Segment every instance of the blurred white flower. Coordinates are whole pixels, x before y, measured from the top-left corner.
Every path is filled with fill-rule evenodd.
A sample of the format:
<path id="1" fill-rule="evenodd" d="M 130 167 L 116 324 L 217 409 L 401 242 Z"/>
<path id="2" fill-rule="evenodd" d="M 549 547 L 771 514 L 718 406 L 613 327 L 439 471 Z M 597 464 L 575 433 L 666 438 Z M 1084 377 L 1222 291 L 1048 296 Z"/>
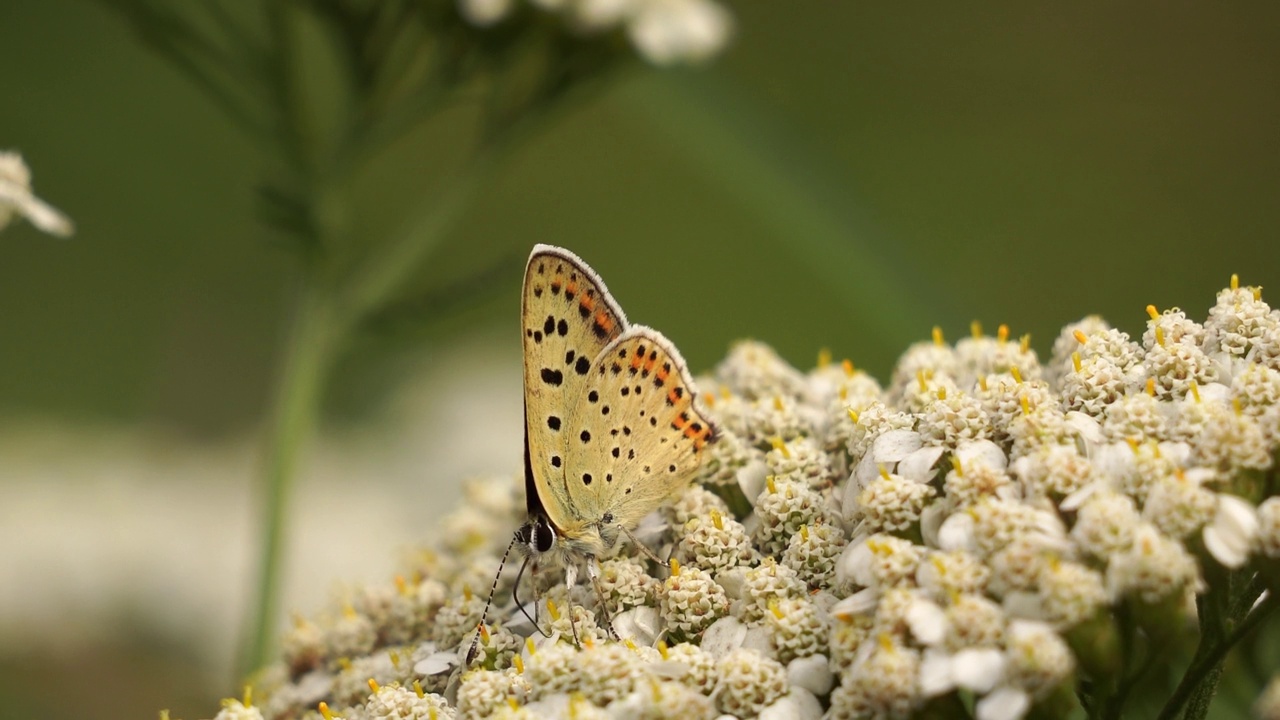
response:
<path id="1" fill-rule="evenodd" d="M 459 0 L 458 5 L 459 12 L 467 22 L 480 27 L 487 27 L 495 24 L 506 18 L 513 10 L 514 0 Z"/>
<path id="2" fill-rule="evenodd" d="M 1256 509 L 1243 499 L 1227 494 L 1219 494 L 1216 513 L 1211 523 L 1203 529 L 1203 538 L 1205 547 L 1213 557 L 1228 568 L 1239 568 L 1247 561 L 1259 532 L 1259 519 Z"/>
<path id="3" fill-rule="evenodd" d="M 707 59 L 719 52 L 727 42 L 732 32 L 732 17 L 722 6 L 710 0 L 641 0 L 628 24 L 628 34 L 633 44 L 645 59 L 657 65 L 669 65 L 682 62 L 695 62 Z"/>
<path id="4" fill-rule="evenodd" d="M 15 215 L 23 217 L 44 232 L 64 237 L 70 236 L 75 230 L 69 218 L 34 195 L 31 188 L 31 174 L 21 155 L 15 152 L 0 152 L 0 230 L 4 229 L 11 221 Z"/>

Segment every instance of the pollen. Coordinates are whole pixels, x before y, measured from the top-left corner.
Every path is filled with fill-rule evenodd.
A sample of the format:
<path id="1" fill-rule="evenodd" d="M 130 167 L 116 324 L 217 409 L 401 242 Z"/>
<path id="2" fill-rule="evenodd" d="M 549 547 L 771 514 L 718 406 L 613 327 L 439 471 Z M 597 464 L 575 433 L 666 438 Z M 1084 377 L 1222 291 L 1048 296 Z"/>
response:
<path id="1" fill-rule="evenodd" d="M 1230 280 L 1230 287 L 1233 292 L 1239 289 L 1239 279 L 1238 274 L 1232 273 Z"/>
<path id="2" fill-rule="evenodd" d="M 1079 352 L 1073 352 L 1071 356 L 1074 370 L 1076 373 L 1080 373 L 1082 365 L 1081 358 Z"/>
<path id="3" fill-rule="evenodd" d="M 1025 333 L 1020 338 L 1020 351 L 1024 353 L 1029 352 L 1031 343 L 1031 333 Z"/>
<path id="4" fill-rule="evenodd" d="M 831 365 L 833 359 L 830 349 L 824 347 L 819 350 L 817 360 L 817 366 L 819 369 L 823 369 Z"/>
<path id="5" fill-rule="evenodd" d="M 981 322 L 975 319 L 976 320 L 971 321 L 970 326 L 971 337 L 974 339 L 980 339 L 983 334 L 983 328 Z"/>
<path id="6" fill-rule="evenodd" d="M 1087 337 L 1083 331 L 1077 329 L 1073 333 L 1073 337 L 1081 344 L 1087 344 Z"/>
<path id="7" fill-rule="evenodd" d="M 548 597 L 547 606 L 548 611 L 551 616 L 553 621 L 560 619 L 561 615 L 559 610 L 555 602 Z"/>
<path id="8" fill-rule="evenodd" d="M 999 343 L 1003 344 L 1007 342 L 1010 331 L 1007 324 L 1001 324 L 999 326 L 997 332 L 997 339 Z"/>
<path id="9" fill-rule="evenodd" d="M 932 329 L 932 340 L 935 346 L 942 347 L 945 343 L 943 332 L 940 326 L 934 326 Z"/>
<path id="10" fill-rule="evenodd" d="M 1158 326 L 1155 329 L 1155 335 L 1156 341 L 1159 346 L 1164 347 L 1165 345 L 1165 340 L 1163 328 Z"/>
<path id="11" fill-rule="evenodd" d="M 1145 309 L 1147 313 L 1152 320 L 1155 320 L 1159 318 L 1159 314 L 1156 307 L 1154 305 L 1148 304 Z"/>
<path id="12" fill-rule="evenodd" d="M 722 514 L 717 509 L 713 508 L 710 511 L 712 521 L 717 530 L 724 530 Z"/>
<path id="13" fill-rule="evenodd" d="M 678 560 L 672 557 L 669 562 L 669 568 L 672 576 L 674 577 L 680 575 L 680 564 Z"/>
<path id="14" fill-rule="evenodd" d="M 416 695 L 420 698 L 425 697 L 425 692 L 419 680 L 415 679 L 411 685 Z M 520 656 L 516 656 L 517 658 Z"/>
<path id="15" fill-rule="evenodd" d="M 776 599 L 771 599 L 768 603 L 768 609 L 776 618 L 780 620 L 784 618 L 784 614 L 780 608 Z"/>
<path id="16" fill-rule="evenodd" d="M 322 701 L 318 703 L 318 709 L 320 713 L 325 720 L 334 720 L 334 716 L 326 702 Z"/>
<path id="17" fill-rule="evenodd" d="M 1189 381 L 1189 391 L 1193 398 L 1196 403 L 1200 403 L 1201 399 L 1198 387 L 1198 384 L 1194 381 Z"/>
<path id="18" fill-rule="evenodd" d="M 853 408 L 848 408 L 846 411 L 850 420 L 856 424 L 859 420 L 859 414 Z"/>
<path id="19" fill-rule="evenodd" d="M 878 470 L 881 478 L 888 480 L 890 479 L 890 475 L 885 465 L 882 463 L 878 465 Z"/>
<path id="20" fill-rule="evenodd" d="M 368 686 L 373 693 L 377 693 L 380 689 L 380 686 L 377 681 L 373 678 L 369 678 L 367 681 Z"/>
<path id="21" fill-rule="evenodd" d="M 785 442 L 779 437 L 773 437 L 770 442 L 773 448 L 779 452 L 784 459 L 791 459 L 791 453 L 787 448 Z"/>
<path id="22" fill-rule="evenodd" d="M 1017 366 L 1013 366 L 1009 369 L 1011 374 L 1017 384 L 1022 384 L 1023 380 L 1021 372 Z"/>

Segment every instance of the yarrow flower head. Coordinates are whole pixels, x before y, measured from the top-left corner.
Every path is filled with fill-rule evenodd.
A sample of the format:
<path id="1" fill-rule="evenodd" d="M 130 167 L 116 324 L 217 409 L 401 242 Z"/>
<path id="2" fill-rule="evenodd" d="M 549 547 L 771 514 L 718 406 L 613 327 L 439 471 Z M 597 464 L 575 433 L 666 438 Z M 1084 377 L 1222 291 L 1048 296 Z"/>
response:
<path id="1" fill-rule="evenodd" d="M 312 720 L 321 700 L 353 720 L 388 717 L 631 718 L 735 716 L 861 718 L 931 717 L 967 703 L 977 720 L 1066 717 L 1083 696 L 1095 707 L 1123 711 L 1117 681 L 1137 676 L 1139 662 L 1166 663 L 1196 630 L 1191 608 L 1217 608 L 1198 627 L 1237 627 L 1277 608 L 1270 595 L 1230 595 L 1280 589 L 1280 487 L 1275 460 L 1280 449 L 1280 352 L 1271 352 L 1276 317 L 1257 290 L 1232 286 L 1202 325 L 1184 311 L 1151 312 L 1140 343 L 1093 317 L 1067 326 L 1044 367 L 1024 340 L 979 332 L 951 347 L 940 335 L 908 350 L 885 389 L 849 365 L 822 358 L 817 369 L 802 373 L 762 343 L 742 343 L 699 385 L 725 433 L 692 483 L 566 585 L 554 563 L 529 566 L 518 589 L 511 577 L 498 579 L 490 612 L 473 588 L 488 588 L 519 509 L 519 481 L 482 485 L 447 522 L 447 534 L 394 581 L 355 588 L 337 613 L 296 622 L 283 639 L 283 661 L 259 682 L 263 705 L 229 704 L 227 720 Z M 572 0 L 538 0 L 536 11 L 585 23 L 606 22 L 608 6 Z M 1140 634 L 1147 652 L 1123 653 L 1124 633 Z M 1270 690 L 1254 706 L 1265 717 L 1275 703 Z"/>

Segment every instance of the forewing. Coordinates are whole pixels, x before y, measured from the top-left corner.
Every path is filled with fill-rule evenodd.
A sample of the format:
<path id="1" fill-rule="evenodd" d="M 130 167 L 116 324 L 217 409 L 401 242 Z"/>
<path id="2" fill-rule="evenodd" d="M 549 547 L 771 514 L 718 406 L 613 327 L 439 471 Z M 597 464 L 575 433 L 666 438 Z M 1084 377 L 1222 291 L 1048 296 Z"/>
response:
<path id="1" fill-rule="evenodd" d="M 543 508 L 553 523 L 564 529 L 576 524 L 565 488 L 567 416 L 586 383 L 593 359 L 628 327 L 625 317 L 596 273 L 572 252 L 553 246 L 535 245 L 528 262 L 523 287 L 522 312 L 526 431 L 529 470 Z"/>
<path id="2" fill-rule="evenodd" d="M 627 528 L 686 486 L 702 461 L 708 444 L 716 440 L 716 430 L 696 401 L 696 391 L 682 358 L 672 344 L 658 332 L 643 326 L 632 326 L 602 351 L 593 364 L 568 420 L 566 486 L 572 505 L 586 523 L 611 521 Z"/>

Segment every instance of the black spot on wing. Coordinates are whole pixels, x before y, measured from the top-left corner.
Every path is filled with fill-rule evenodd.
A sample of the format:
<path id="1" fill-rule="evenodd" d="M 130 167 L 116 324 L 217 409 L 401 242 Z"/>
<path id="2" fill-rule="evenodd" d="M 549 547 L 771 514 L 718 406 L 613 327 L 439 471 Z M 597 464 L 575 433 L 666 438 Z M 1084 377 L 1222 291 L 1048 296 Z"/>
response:
<path id="1" fill-rule="evenodd" d="M 581 441 L 585 444 L 591 440 L 590 432 L 584 429 L 581 433 L 580 436 Z"/>
<path id="2" fill-rule="evenodd" d="M 572 364 L 574 361 L 576 355 L 574 350 L 571 349 L 566 352 L 565 363 L 568 364 Z"/>
<path id="3" fill-rule="evenodd" d="M 557 386 L 561 385 L 563 381 L 563 373 L 558 370 L 553 370 L 549 368 L 543 368 L 541 371 L 541 377 L 544 382 L 550 385 Z"/>
<path id="4" fill-rule="evenodd" d="M 551 464 L 555 467 L 559 468 L 562 463 L 560 456 L 554 454 L 551 458 Z"/>
<path id="5" fill-rule="evenodd" d="M 592 475 L 588 473 L 584 473 L 582 476 L 582 481 L 584 485 L 590 485 L 593 480 Z"/>
<path id="6" fill-rule="evenodd" d="M 544 322 L 543 329 L 544 335 L 552 335 L 555 331 L 555 318 L 549 315 Z"/>
<path id="7" fill-rule="evenodd" d="M 591 390 L 588 394 L 588 401 L 595 404 L 599 399 L 599 393 L 595 390 Z"/>
<path id="8" fill-rule="evenodd" d="M 585 356 L 578 358 L 575 367 L 575 371 L 580 375 L 584 375 L 588 373 L 590 367 L 590 363 Z"/>
<path id="9" fill-rule="evenodd" d="M 552 415 L 548 417 L 547 422 L 548 427 L 552 430 L 558 431 L 561 426 L 561 421 L 559 417 Z"/>
<path id="10" fill-rule="evenodd" d="M 565 319 L 560 319 L 556 329 L 559 335 L 563 337 L 567 335 L 569 327 Z"/>

